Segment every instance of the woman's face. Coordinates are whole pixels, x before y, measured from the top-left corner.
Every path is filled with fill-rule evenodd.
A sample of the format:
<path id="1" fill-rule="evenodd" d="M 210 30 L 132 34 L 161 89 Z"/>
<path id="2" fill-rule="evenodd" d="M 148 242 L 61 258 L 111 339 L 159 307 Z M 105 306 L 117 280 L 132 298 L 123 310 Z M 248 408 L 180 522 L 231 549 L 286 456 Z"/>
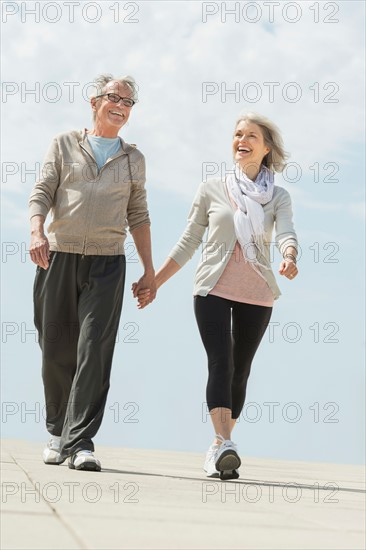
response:
<path id="1" fill-rule="evenodd" d="M 102 128 L 109 129 L 113 129 L 117 131 L 128 121 L 130 113 L 132 107 L 125 106 L 122 101 L 117 104 L 109 100 L 107 95 L 92 100 L 92 108 L 95 112 L 96 116 L 95 120 Z M 103 89 L 103 94 L 113 93 L 118 95 L 121 97 L 131 97 L 131 91 L 127 86 L 117 81 L 109 81 Z"/>
<path id="2" fill-rule="evenodd" d="M 233 139 L 233 154 L 235 162 L 239 163 L 242 169 L 250 167 L 259 171 L 264 157 L 270 150 L 265 144 L 261 129 L 257 124 L 247 121 L 240 121 L 236 128 Z"/>

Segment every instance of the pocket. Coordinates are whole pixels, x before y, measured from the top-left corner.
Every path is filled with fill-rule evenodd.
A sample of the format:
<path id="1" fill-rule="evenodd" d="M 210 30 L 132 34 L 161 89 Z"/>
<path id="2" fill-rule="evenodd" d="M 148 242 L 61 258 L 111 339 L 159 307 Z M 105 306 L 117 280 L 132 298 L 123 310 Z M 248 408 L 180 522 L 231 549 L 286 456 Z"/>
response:
<path id="1" fill-rule="evenodd" d="M 37 265 L 36 270 L 34 282 L 33 287 L 33 298 L 34 304 L 39 296 L 40 277 L 41 278 L 42 277 L 41 272 L 41 267 Z"/>
<path id="2" fill-rule="evenodd" d="M 58 252 L 53 251 L 50 251 L 49 254 L 49 268 L 53 259 L 57 253 Z"/>

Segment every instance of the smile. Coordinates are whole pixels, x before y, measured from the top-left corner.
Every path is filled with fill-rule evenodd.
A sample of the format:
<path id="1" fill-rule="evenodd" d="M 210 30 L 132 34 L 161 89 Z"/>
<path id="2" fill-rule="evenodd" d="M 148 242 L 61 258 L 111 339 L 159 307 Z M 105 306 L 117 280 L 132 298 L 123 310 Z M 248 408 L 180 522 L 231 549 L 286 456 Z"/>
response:
<path id="1" fill-rule="evenodd" d="M 116 115 L 117 115 L 123 118 L 124 116 L 124 114 L 119 112 L 114 111 L 110 111 L 111 114 Z"/>

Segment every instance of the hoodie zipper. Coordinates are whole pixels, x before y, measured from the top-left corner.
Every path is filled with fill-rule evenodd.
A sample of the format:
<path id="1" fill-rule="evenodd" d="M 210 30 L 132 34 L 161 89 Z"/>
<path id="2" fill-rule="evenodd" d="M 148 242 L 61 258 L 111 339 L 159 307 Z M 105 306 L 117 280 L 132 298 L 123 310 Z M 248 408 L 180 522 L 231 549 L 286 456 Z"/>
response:
<path id="1" fill-rule="evenodd" d="M 86 241 L 87 237 L 88 229 L 89 226 L 87 225 L 85 231 L 83 240 L 82 251 L 82 260 L 85 256 L 86 246 Z M 85 153 L 91 158 L 95 165 L 98 171 L 98 168 L 95 159 L 90 153 L 84 146 L 81 142 L 80 146 Z M 87 208 L 87 214 L 89 214 L 90 206 L 90 205 L 92 201 L 92 193 L 91 191 Z M 86 217 L 87 221 L 89 217 L 88 215 Z M 96 182 L 93 182 L 93 186 L 94 184 Z M 87 222 L 88 225 L 88 221 Z"/>
<path id="2" fill-rule="evenodd" d="M 127 155 L 128 165 L 130 178 L 132 184 L 132 177 L 130 163 L 129 154 L 123 149 L 122 145 L 122 139 L 121 142 L 121 150 L 122 154 L 118 154 L 113 157 L 106 162 L 100 170 L 99 170 L 95 159 L 91 153 L 86 149 L 82 142 L 79 142 L 80 147 L 83 149 L 92 160 L 96 166 L 97 170 L 97 176 L 99 176 L 103 169 L 111 162 L 120 156 Z M 82 258 L 86 257 L 85 256 L 86 246 L 86 242 L 88 231 L 90 224 L 90 219 L 89 224 L 84 235 L 82 250 Z M 87 212 L 88 213 L 90 209 L 90 205 L 92 202 L 92 193 L 91 191 Z M 93 181 L 93 186 L 95 183 Z"/>

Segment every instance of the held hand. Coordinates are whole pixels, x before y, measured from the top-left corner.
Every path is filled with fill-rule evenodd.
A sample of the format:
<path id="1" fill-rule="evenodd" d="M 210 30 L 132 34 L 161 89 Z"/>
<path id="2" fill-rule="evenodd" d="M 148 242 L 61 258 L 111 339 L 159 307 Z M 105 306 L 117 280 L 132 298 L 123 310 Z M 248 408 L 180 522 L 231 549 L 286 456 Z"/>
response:
<path id="1" fill-rule="evenodd" d="M 138 298 L 138 303 L 137 305 L 138 309 L 142 309 L 146 307 L 150 302 L 150 289 L 143 289 L 139 291 L 138 290 L 137 300 Z M 133 292 L 135 288 L 137 284 L 137 283 L 133 283 L 132 288 Z"/>
<path id="2" fill-rule="evenodd" d="M 296 264 L 291 260 L 287 258 L 282 261 L 280 265 L 279 272 L 282 275 L 286 276 L 289 280 L 293 280 L 297 275 L 298 274 L 298 270 Z"/>
<path id="3" fill-rule="evenodd" d="M 167 259 L 161 268 L 157 271 L 156 276 L 154 273 L 154 280 L 152 285 L 150 287 L 148 284 L 144 285 L 140 284 L 141 280 L 138 282 L 133 283 L 132 288 L 133 296 L 138 298 L 138 308 L 142 309 L 148 305 L 155 298 L 157 290 L 169 279 L 176 273 L 179 271 L 180 267 L 178 263 L 171 258 L 167 258 Z"/>
<path id="4" fill-rule="evenodd" d="M 131 288 L 134 297 L 137 297 L 138 301 L 137 308 L 142 309 L 152 302 L 156 296 L 157 290 L 155 278 L 155 273 L 150 274 L 145 274 L 140 278 L 138 282 L 133 283 Z"/>
<path id="5" fill-rule="evenodd" d="M 47 237 L 42 233 L 31 233 L 30 252 L 31 259 L 34 263 L 38 265 L 44 269 L 48 269 L 49 265 L 49 257 L 50 253 L 49 248 L 49 243 Z"/>

